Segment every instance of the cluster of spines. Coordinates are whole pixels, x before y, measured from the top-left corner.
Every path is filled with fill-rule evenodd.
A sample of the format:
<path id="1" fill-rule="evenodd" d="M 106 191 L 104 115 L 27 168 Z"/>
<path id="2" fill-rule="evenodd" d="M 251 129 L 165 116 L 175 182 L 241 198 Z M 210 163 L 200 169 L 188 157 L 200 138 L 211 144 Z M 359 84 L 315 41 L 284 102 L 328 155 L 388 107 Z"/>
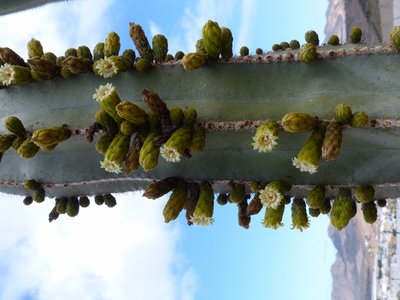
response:
<path id="1" fill-rule="evenodd" d="M 26 159 L 31 158 L 37 154 L 39 150 L 48 151 L 52 150 L 61 142 L 71 137 L 71 130 L 64 126 L 38 129 L 32 132 L 28 132 L 19 118 L 10 115 L 4 122 L 5 128 L 11 133 L 7 134 L 0 134 L 0 157 L 2 157 L 4 152 L 11 148 L 12 148 L 22 157 Z"/>
<path id="2" fill-rule="evenodd" d="M 333 160 L 337 158 L 340 152 L 341 145 L 344 126 L 349 125 L 355 128 L 360 128 L 365 127 L 368 123 L 368 115 L 364 112 L 360 111 L 353 113 L 350 106 L 341 102 L 334 108 L 334 120 L 327 124 L 316 117 L 306 113 L 296 112 L 291 112 L 284 115 L 281 120 L 280 124 L 285 132 L 294 133 L 312 131 L 311 135 L 301 148 L 297 156 L 293 160 L 293 165 L 302 172 L 306 172 L 313 174 L 317 172 L 321 157 L 327 161 Z M 278 122 L 271 120 L 267 120 L 258 127 L 254 136 L 252 145 L 254 150 L 261 152 L 271 152 L 278 144 Z"/>
<path id="3" fill-rule="evenodd" d="M 127 175 L 141 166 L 146 173 L 158 165 L 159 153 L 167 162 L 179 162 L 183 156 L 190 158 L 192 154 L 202 151 L 205 145 L 205 129 L 196 126 L 197 112 L 194 108 L 175 108 L 169 109 L 159 95 L 149 90 L 142 90 L 142 97 L 145 104 L 151 109 L 148 113 L 135 104 L 127 101 L 121 101 L 115 89 L 111 84 L 99 87 L 93 97 L 100 104 L 101 108 L 96 114 L 96 121 L 108 130 L 96 143 L 96 148 L 98 152 L 104 155 L 104 159 L 101 163 L 102 168 L 109 172 L 118 173 L 122 172 L 124 165 Z"/>

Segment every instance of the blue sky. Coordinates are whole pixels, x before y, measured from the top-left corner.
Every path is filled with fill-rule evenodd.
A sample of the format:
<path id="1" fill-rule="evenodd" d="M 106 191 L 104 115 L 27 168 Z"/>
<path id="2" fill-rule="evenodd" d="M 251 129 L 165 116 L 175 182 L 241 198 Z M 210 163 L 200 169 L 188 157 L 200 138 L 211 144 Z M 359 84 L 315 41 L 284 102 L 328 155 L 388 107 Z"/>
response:
<path id="1" fill-rule="evenodd" d="M 215 225 L 208 227 L 187 227 L 182 217 L 174 223 L 164 224 L 161 213 L 166 199 L 151 201 L 141 198 L 137 192 L 118 196 L 118 204 L 113 210 L 92 205 L 75 219 L 63 218 L 51 224 L 46 221 L 53 202 L 25 207 L 19 197 L 2 196 L 0 208 L 4 215 L 14 216 L 11 220 L 0 220 L 1 237 L 0 242 L 0 299 L 132 299 L 298 299 L 317 300 L 330 299 L 331 279 L 330 269 L 335 253 L 327 234 L 329 219 L 325 216 L 311 220 L 311 228 L 303 232 L 291 230 L 290 207 L 286 210 L 283 227 L 276 231 L 263 228 L 260 223 L 264 212 L 253 218 L 250 229 L 245 230 L 237 225 L 237 209 L 234 205 L 222 207 L 217 205 L 215 211 Z M 193 51 L 196 40 L 200 37 L 202 24 L 210 18 L 233 30 L 235 54 L 243 44 L 253 53 L 257 47 L 269 50 L 272 44 L 297 38 L 302 44 L 306 30 L 315 29 L 324 40 L 325 14 L 328 2 L 309 0 L 264 1 L 250 0 L 193 1 L 173 0 L 167 1 L 155 0 L 151 1 L 77 0 L 0 18 L 1 45 L 11 47 L 26 58 L 26 42 L 33 37 L 41 40 L 45 50 L 61 55 L 65 49 L 85 44 L 92 48 L 99 41 L 103 41 L 109 31 L 116 31 L 121 35 L 122 49 L 133 47 L 127 32 L 129 22 L 141 23 L 149 38 L 158 32 L 168 36 L 170 52 L 174 54 L 178 50 Z"/>

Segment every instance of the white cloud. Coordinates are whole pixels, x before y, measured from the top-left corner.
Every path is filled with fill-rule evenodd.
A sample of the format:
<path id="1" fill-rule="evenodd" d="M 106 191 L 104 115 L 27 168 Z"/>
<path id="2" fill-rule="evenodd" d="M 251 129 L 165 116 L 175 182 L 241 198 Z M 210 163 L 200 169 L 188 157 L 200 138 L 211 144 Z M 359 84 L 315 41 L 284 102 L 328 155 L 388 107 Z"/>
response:
<path id="1" fill-rule="evenodd" d="M 149 23 L 151 37 L 153 37 L 158 34 L 162 34 L 160 27 L 153 21 L 150 20 Z"/>
<path id="2" fill-rule="evenodd" d="M 2 235 L 0 242 L 0 279 L 0 300 L 20 299 L 27 294 L 34 294 L 36 299 L 150 299 L 193 299 L 197 284 L 196 274 L 176 247 L 181 235 L 177 227 L 165 225 L 161 212 L 166 199 L 154 201 L 142 198 L 136 192 L 117 196 L 118 205 L 111 209 L 105 206 L 97 206 L 93 201 L 89 207 L 81 210 L 79 215 L 73 219 L 63 215 L 52 223 L 48 224 L 47 215 L 52 208 L 53 200 L 47 200 L 42 204 L 33 203 L 30 207 L 24 207 L 21 197 L 1 195 L 0 208 L 4 217 L 0 219 L 0 231 Z"/>
<path id="3" fill-rule="evenodd" d="M 239 28 L 238 41 L 237 43 L 238 47 L 242 47 L 241 46 L 250 44 L 250 42 L 252 38 L 252 24 L 254 24 L 254 22 L 252 22 L 256 19 L 254 17 L 256 13 L 256 0 L 246 0 L 242 2 L 241 11 L 242 15 Z"/>

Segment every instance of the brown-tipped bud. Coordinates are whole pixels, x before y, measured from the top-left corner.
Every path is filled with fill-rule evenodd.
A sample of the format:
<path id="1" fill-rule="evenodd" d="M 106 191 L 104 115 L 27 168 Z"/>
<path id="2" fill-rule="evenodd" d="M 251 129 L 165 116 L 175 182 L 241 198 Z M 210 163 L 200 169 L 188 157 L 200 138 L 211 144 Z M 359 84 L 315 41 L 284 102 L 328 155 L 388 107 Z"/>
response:
<path id="1" fill-rule="evenodd" d="M 91 61 L 93 57 L 92 58 L 92 54 L 90 50 L 87 46 L 83 45 L 84 46 L 79 46 L 77 50 L 77 54 L 78 58 L 82 58 L 87 59 Z"/>
<path id="2" fill-rule="evenodd" d="M 186 201 L 188 192 L 187 186 L 184 182 L 175 187 L 172 192 L 169 199 L 166 204 L 163 210 L 163 215 L 166 223 L 170 222 L 171 220 L 175 220 L 183 209 Z"/>
<path id="3" fill-rule="evenodd" d="M 26 131 L 20 119 L 14 116 L 10 116 L 5 120 L 4 124 L 7 130 L 13 133 L 19 137 L 24 137 L 26 133 Z"/>
<path id="4" fill-rule="evenodd" d="M 251 217 L 247 213 L 248 206 L 248 202 L 247 201 L 248 197 L 245 197 L 241 202 L 237 204 L 238 210 L 238 222 L 239 226 L 244 227 L 242 228 L 248 229 L 251 221 Z"/>
<path id="5" fill-rule="evenodd" d="M 153 61 L 153 52 L 151 48 L 147 38 L 141 26 L 137 24 L 133 23 L 130 23 L 129 33 L 131 38 L 141 57 L 150 61 L 150 62 Z"/>
<path id="6" fill-rule="evenodd" d="M 250 202 L 247 208 L 247 215 L 254 215 L 258 214 L 261 210 L 263 206 L 263 204 L 262 204 L 259 196 L 261 195 L 257 192 L 254 196 L 252 200 Z"/>
<path id="7" fill-rule="evenodd" d="M 220 193 L 217 198 L 217 200 L 216 200 L 218 204 L 222 206 L 227 204 L 229 195 L 225 193 Z"/>
<path id="8" fill-rule="evenodd" d="M 60 63 L 63 68 L 67 68 L 73 75 L 77 75 L 90 72 L 92 69 L 92 61 L 89 60 L 85 58 L 81 58 L 72 56 L 70 56 L 66 58 Z"/>
<path id="9" fill-rule="evenodd" d="M 140 151 L 143 145 L 145 138 L 145 134 L 142 130 L 135 135 L 135 136 L 130 147 L 127 155 L 125 161 L 125 171 L 128 176 L 132 171 L 133 171 L 138 169 L 140 165 L 139 161 Z"/>
<path id="10" fill-rule="evenodd" d="M 146 124 L 147 122 L 147 115 L 145 111 L 137 105 L 127 101 L 121 101 L 115 108 L 118 115 L 122 118 L 130 122 L 134 125 L 137 126 L 141 126 Z"/>
<path id="11" fill-rule="evenodd" d="M 29 139 L 24 140 L 17 150 L 17 153 L 22 157 L 26 159 L 30 158 L 36 155 L 40 148 L 34 143 L 33 143 L 31 139 L 27 138 Z"/>
<path id="12" fill-rule="evenodd" d="M 66 214 L 70 217 L 74 217 L 78 215 L 79 211 L 79 201 L 77 197 L 69 197 L 68 200 L 66 207 Z"/>
<path id="13" fill-rule="evenodd" d="M 168 114 L 169 116 L 169 111 L 164 101 L 160 98 L 158 94 L 150 90 L 143 89 L 142 94 L 142 98 L 145 104 L 154 112 L 158 115 L 164 115 Z"/>
<path id="14" fill-rule="evenodd" d="M 30 58 L 37 57 L 41 57 L 43 54 L 43 48 L 40 41 L 33 38 L 28 42 L 27 46 L 28 54 L 29 59 Z"/>
<path id="15" fill-rule="evenodd" d="M 34 131 L 31 139 L 37 146 L 41 147 L 45 147 L 60 143 L 61 142 L 69 138 L 71 138 L 70 137 L 72 133 L 70 129 L 63 127 L 51 127 L 53 128 L 48 128 L 36 130 Z"/>
<path id="16" fill-rule="evenodd" d="M 162 180 L 154 182 L 155 183 L 150 184 L 144 192 L 143 196 L 148 198 L 151 199 L 156 199 L 164 195 L 169 192 L 174 188 L 175 188 L 180 181 L 178 178 L 174 177 L 169 177 Z"/>
<path id="17" fill-rule="evenodd" d="M 26 64 L 24 60 L 15 52 L 11 49 L 7 47 L 0 47 L 0 60 L 1 60 L 5 63 L 11 64 L 10 65 L 26 66 Z"/>
<path id="18" fill-rule="evenodd" d="M 342 141 L 342 129 L 339 124 L 334 123 L 330 123 L 327 127 L 321 150 L 322 158 L 328 161 L 336 159 L 340 152 L 341 145 Z"/>
<path id="19" fill-rule="evenodd" d="M 28 63 L 32 71 L 34 71 L 43 76 L 44 79 L 50 79 L 58 75 L 59 72 L 59 68 L 54 64 L 44 59 L 39 57 L 34 57 L 36 58 L 28 59 Z"/>
<path id="20" fill-rule="evenodd" d="M 90 199 L 86 196 L 81 196 L 79 199 L 79 203 L 80 207 L 85 208 L 89 206 L 90 204 Z"/>
<path id="21" fill-rule="evenodd" d="M 111 194 L 105 194 L 104 197 L 104 202 L 107 207 L 111 208 L 115 206 L 116 206 L 117 202 L 116 203 L 116 198 Z"/>

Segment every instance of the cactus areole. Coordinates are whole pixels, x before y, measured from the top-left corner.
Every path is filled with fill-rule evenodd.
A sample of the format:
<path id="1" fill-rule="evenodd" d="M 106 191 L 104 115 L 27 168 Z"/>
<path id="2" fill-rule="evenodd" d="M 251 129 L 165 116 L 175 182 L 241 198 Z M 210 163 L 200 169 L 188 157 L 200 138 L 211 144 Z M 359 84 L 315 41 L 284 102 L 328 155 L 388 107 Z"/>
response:
<path id="1" fill-rule="evenodd" d="M 119 37 L 114 33 L 96 46 L 93 57 L 86 47 L 84 52 L 68 49 L 63 57 L 46 54 L 31 57 L 27 63 L 9 48 L 0 48 L 0 65 L 1 137 L 0 192 L 32 196 L 22 183 L 32 179 L 41 184 L 47 197 L 82 197 L 143 189 L 156 180 L 172 177 L 191 182 L 211 184 L 214 192 L 229 193 L 233 181 L 245 185 L 246 192 L 250 192 L 250 182 L 261 181 L 260 192 L 270 182 L 279 181 L 290 185 L 285 196 L 304 197 L 316 186 L 325 186 L 327 198 L 336 195 L 339 188 L 369 185 L 374 186 L 376 199 L 394 197 L 400 195 L 400 123 L 397 119 L 400 112 L 400 56 L 395 46 L 355 44 L 309 46 L 313 52 L 303 54 L 304 48 L 287 49 L 225 59 L 220 56 L 223 47 L 217 23 L 209 23 L 203 30 L 204 43 L 212 53 L 199 53 L 201 61 L 191 52 L 178 61 L 163 61 L 167 48 L 165 39 L 161 56 L 153 51 L 139 25 L 131 23 L 130 33 L 133 41 L 149 67 L 145 69 L 137 68 L 134 56 L 119 54 Z M 28 44 L 32 54 L 42 50 L 35 39 Z M 339 108 L 350 107 L 345 116 Z M 328 125 L 330 129 L 329 136 L 325 136 Z"/>

